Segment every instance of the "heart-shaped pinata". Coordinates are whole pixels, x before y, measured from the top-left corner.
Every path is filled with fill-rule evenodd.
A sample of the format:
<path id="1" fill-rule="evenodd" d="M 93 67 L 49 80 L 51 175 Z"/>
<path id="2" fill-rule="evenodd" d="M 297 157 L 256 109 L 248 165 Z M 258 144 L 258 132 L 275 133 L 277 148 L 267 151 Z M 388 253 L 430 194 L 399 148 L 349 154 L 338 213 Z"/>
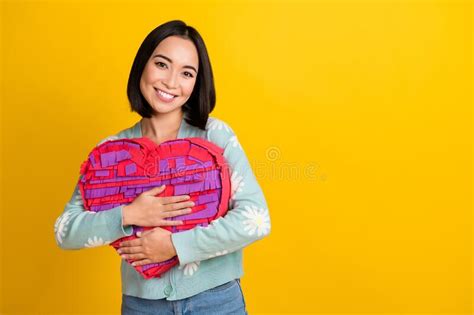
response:
<path id="1" fill-rule="evenodd" d="M 173 220 L 182 220 L 184 224 L 175 226 L 161 226 L 173 233 L 193 228 L 197 226 L 206 226 L 213 220 L 224 215 L 227 211 L 230 195 L 230 182 L 228 166 L 223 156 L 223 149 L 212 143 L 202 138 L 186 138 L 167 141 L 157 145 L 147 137 L 129 139 L 109 140 L 95 147 L 81 166 L 79 185 L 85 209 L 96 212 L 109 210 L 120 205 L 131 203 L 139 194 L 152 188 L 165 184 L 166 188 L 159 196 L 171 196 L 188 194 L 195 204 L 191 213 L 166 219 Z M 177 255 L 169 260 L 158 263 L 154 263 L 133 267 L 145 278 L 159 277 L 178 263 Z M 117 250 L 120 242 L 137 238 L 136 232 L 152 229 L 154 227 L 142 227 L 134 225 L 132 235 L 117 240 L 109 244 Z M 128 260 L 129 264 L 134 261 Z"/>

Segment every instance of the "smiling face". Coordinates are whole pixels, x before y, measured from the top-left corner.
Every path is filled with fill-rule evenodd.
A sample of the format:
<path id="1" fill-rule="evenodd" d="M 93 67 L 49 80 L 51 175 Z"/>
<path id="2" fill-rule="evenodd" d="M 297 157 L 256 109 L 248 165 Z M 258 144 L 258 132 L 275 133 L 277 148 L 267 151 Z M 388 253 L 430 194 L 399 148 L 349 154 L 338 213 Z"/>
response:
<path id="1" fill-rule="evenodd" d="M 162 41 L 155 49 L 144 68 L 140 81 L 140 90 L 143 96 L 154 110 L 155 113 L 163 114 L 173 112 L 180 109 L 184 105 L 191 95 L 196 82 L 199 60 L 197 49 L 192 41 L 176 36 L 169 36 Z"/>

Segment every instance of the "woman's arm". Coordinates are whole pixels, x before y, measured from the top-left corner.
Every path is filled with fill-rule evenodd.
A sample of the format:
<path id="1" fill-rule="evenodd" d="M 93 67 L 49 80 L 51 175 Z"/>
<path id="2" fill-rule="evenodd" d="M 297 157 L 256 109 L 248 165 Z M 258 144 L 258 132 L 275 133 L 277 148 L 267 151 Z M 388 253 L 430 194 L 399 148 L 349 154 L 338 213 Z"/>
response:
<path id="1" fill-rule="evenodd" d="M 248 160 L 233 131 L 228 125 L 221 129 L 212 131 L 211 141 L 224 148 L 224 156 L 228 162 L 232 181 L 232 190 L 230 206 L 226 215 L 213 221 L 206 227 L 196 227 L 190 230 L 172 234 L 171 237 L 181 266 L 191 262 L 205 260 L 220 255 L 230 253 L 248 245 L 270 234 L 270 219 L 267 204 L 262 191 L 255 177 Z M 219 123 L 226 124 L 220 120 Z"/>
<path id="2" fill-rule="evenodd" d="M 133 231 L 132 226 L 123 226 L 123 205 L 104 211 L 99 212 L 87 211 L 84 207 L 78 183 L 76 185 L 72 196 L 66 205 L 62 214 L 56 219 L 54 227 L 54 232 L 57 245 L 63 249 L 76 249 L 106 245 L 120 238 L 131 235 Z M 114 135 L 100 142 L 99 144 L 110 139 L 114 139 Z"/>

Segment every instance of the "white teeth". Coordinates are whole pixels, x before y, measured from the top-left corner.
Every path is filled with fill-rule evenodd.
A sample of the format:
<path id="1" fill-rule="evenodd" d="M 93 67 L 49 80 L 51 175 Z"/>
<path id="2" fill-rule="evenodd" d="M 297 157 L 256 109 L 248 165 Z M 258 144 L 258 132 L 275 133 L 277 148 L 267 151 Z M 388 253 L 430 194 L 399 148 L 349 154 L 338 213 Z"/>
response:
<path id="1" fill-rule="evenodd" d="M 173 95 L 166 93 L 160 90 L 158 90 L 158 93 L 162 96 L 168 99 L 170 99 L 174 97 Z"/>

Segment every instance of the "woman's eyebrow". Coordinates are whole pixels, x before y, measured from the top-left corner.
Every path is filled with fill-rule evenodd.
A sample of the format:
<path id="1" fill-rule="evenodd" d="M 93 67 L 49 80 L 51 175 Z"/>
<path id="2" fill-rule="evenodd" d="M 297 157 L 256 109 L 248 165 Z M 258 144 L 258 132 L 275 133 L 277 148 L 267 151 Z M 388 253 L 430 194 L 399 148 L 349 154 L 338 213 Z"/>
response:
<path id="1" fill-rule="evenodd" d="M 161 54 L 157 54 L 153 56 L 153 58 L 158 57 L 164 58 L 165 59 L 169 62 L 172 63 L 172 60 L 168 57 Z M 197 73 L 197 71 L 194 67 L 189 65 L 185 65 L 185 66 L 182 67 L 185 68 L 189 68 L 193 70 Z"/>

